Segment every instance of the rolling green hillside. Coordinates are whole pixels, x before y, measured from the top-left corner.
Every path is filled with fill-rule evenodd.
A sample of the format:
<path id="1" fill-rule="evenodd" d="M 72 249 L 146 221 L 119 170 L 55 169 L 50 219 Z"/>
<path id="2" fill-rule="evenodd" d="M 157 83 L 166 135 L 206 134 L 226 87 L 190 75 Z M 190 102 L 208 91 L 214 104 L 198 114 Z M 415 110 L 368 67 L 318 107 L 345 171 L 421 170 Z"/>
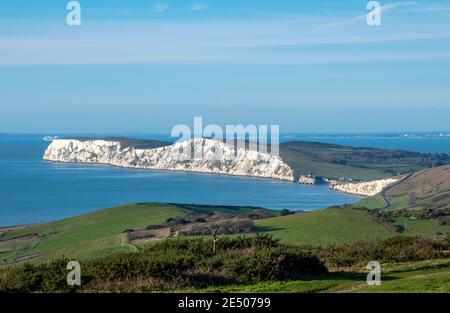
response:
<path id="1" fill-rule="evenodd" d="M 194 205 L 150 203 L 140 203 L 127 205 L 98 211 L 75 217 L 49 223 L 28 226 L 0 229 L 0 263 L 15 263 L 29 260 L 34 261 L 49 260 L 57 256 L 64 255 L 68 257 L 87 258 L 105 255 L 113 252 L 132 251 L 136 248 L 125 243 L 124 236 L 124 231 L 134 229 L 144 229 L 148 226 L 160 224 L 171 218 L 185 216 L 194 212 L 199 213 L 217 212 L 224 214 L 244 214 L 257 209 L 270 212 L 270 210 L 252 207 Z"/>
<path id="2" fill-rule="evenodd" d="M 383 222 L 378 221 L 366 211 L 354 209 L 361 205 L 359 204 L 345 208 L 332 208 L 304 213 L 285 216 L 255 221 L 258 231 L 267 232 L 280 239 L 285 243 L 298 245 L 301 244 L 307 244 L 324 246 L 332 244 L 340 245 L 353 242 L 382 239 L 398 235 L 411 236 L 418 236 L 433 239 L 441 239 L 450 234 L 450 225 L 440 225 L 436 219 L 427 219 L 413 218 L 409 216 L 401 216 L 395 217 Z M 397 232 L 390 227 L 386 227 L 390 224 L 394 226 L 398 225 L 403 227 L 402 232 Z"/>
<path id="3" fill-rule="evenodd" d="M 350 209 L 330 208 L 301 214 L 297 214 L 255 221 L 258 231 L 264 232 L 268 232 L 285 243 L 292 244 L 300 244 L 323 245 L 335 244 L 340 245 L 346 243 L 364 240 L 383 239 L 396 234 L 372 219 L 366 212 Z"/>
<path id="4" fill-rule="evenodd" d="M 57 256 L 92 257 L 120 251 L 129 251 L 134 248 L 123 244 L 123 231 L 134 228 L 144 228 L 149 225 L 163 223 L 167 218 L 186 215 L 188 211 L 175 205 L 159 204 L 133 204 L 95 212 L 50 223 L 0 230 L 0 262 L 18 262 L 26 260 L 32 260 L 39 261 L 51 259 Z"/>

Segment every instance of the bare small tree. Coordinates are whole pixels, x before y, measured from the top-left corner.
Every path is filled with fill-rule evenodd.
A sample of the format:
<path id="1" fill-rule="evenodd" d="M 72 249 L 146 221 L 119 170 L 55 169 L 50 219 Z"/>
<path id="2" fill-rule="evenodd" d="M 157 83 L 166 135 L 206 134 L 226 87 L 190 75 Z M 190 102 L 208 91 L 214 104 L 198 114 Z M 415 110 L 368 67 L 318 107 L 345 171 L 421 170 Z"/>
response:
<path id="1" fill-rule="evenodd" d="M 217 236 L 218 228 L 214 225 L 210 225 L 208 226 L 211 232 L 213 239 L 213 254 L 216 254 L 216 243 L 221 239 L 224 234 L 223 232 L 218 238 Z"/>

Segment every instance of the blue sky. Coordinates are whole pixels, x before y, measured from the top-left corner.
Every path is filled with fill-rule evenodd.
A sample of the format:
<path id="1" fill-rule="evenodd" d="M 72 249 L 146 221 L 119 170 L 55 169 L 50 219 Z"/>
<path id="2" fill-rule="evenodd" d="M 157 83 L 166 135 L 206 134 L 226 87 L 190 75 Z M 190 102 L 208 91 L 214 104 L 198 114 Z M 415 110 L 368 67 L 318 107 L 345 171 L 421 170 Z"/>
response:
<path id="1" fill-rule="evenodd" d="M 369 28 L 365 18 L 367 1 L 357 0 L 335 1 L 291 0 L 137 1 L 99 0 L 93 1 L 81 0 L 82 26 L 70 27 L 66 25 L 66 0 L 17 0 L 0 2 L 0 132 L 129 132 L 168 133 L 175 124 L 183 123 L 191 125 L 194 116 L 203 116 L 204 123 L 227 124 L 279 124 L 282 132 L 361 132 L 450 130 L 450 1 L 382 1 L 382 26 Z"/>

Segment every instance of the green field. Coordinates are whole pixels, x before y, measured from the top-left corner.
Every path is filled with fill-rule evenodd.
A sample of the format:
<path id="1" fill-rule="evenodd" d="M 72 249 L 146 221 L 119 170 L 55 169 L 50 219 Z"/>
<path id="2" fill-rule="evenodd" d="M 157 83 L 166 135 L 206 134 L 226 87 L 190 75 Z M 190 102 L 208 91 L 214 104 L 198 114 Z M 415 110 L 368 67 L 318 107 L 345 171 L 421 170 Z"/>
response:
<path id="1" fill-rule="evenodd" d="M 25 260 L 41 261 L 48 260 L 61 255 L 85 258 L 99 256 L 118 251 L 130 251 L 132 247 L 123 244 L 123 231 L 127 229 L 144 228 L 149 225 L 163 223 L 168 217 L 182 216 L 188 214 L 187 210 L 172 205 L 162 204 L 134 204 L 103 210 L 54 222 L 11 229 L 0 235 L 0 261 L 4 263 Z M 16 237 L 22 238 L 14 241 L 8 240 Z"/>
<path id="2" fill-rule="evenodd" d="M 390 197 L 389 202 L 389 206 L 385 207 L 385 203 L 380 195 L 376 195 L 362 200 L 354 205 L 354 207 L 363 208 L 370 210 L 378 209 L 388 213 L 394 214 L 394 216 L 388 218 L 393 225 L 398 225 L 403 227 L 402 235 L 419 236 L 427 238 L 438 239 L 445 237 L 450 231 L 450 223 L 443 225 L 439 225 L 437 218 L 425 218 L 421 217 L 422 210 L 425 206 L 422 203 L 418 204 L 411 202 L 409 196 L 398 196 Z M 400 216 L 395 216 L 395 212 L 399 212 Z M 408 212 L 407 216 L 400 212 Z"/>
<path id="3" fill-rule="evenodd" d="M 405 227 L 405 234 L 413 236 L 419 236 L 429 238 L 438 239 L 444 237 L 448 233 L 450 233 L 450 225 L 438 225 L 437 219 L 427 219 L 429 220 L 422 219 L 416 219 L 405 217 L 399 217 L 393 219 L 396 224 L 401 225 Z"/>
<path id="4" fill-rule="evenodd" d="M 370 210 L 375 209 L 380 209 L 384 208 L 386 204 L 385 203 L 383 199 L 380 195 L 376 195 L 371 197 L 365 198 L 363 199 L 356 204 L 359 207 L 364 207 Z"/>
<path id="5" fill-rule="evenodd" d="M 256 221 L 257 230 L 263 232 L 268 232 L 285 243 L 296 244 L 301 244 L 324 245 L 334 244 L 338 245 L 356 241 L 378 239 L 383 239 L 394 235 L 394 233 L 384 226 L 372 220 L 366 212 L 350 209 L 330 208 L 316 211 Z"/>

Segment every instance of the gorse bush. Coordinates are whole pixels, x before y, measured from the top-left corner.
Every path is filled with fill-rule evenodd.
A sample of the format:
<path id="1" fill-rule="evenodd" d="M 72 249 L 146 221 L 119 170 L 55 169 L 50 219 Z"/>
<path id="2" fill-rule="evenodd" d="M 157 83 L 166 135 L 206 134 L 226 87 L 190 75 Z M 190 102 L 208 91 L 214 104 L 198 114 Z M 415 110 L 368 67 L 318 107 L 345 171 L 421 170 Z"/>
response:
<path id="1" fill-rule="evenodd" d="M 249 253 L 237 258 L 228 258 L 224 264 L 224 268 L 227 273 L 237 281 L 244 283 L 271 280 L 296 279 L 306 275 L 311 275 L 325 273 L 328 271 L 317 257 L 307 252 L 290 251 L 288 249 L 277 247 L 269 247 L 258 250 L 254 250 Z"/>
<path id="2" fill-rule="evenodd" d="M 74 287 L 68 286 L 66 280 L 68 272 L 66 269 L 67 264 L 69 260 L 65 258 L 61 258 L 44 264 L 34 265 L 27 263 L 3 269 L 0 275 L 0 291 L 7 292 L 33 292 L 37 291 L 44 292 L 53 292 L 57 291 L 64 292 L 68 292 L 74 290 Z"/>
<path id="3" fill-rule="evenodd" d="M 318 247 L 306 246 L 290 246 L 281 244 L 268 235 L 261 234 L 251 237 L 222 238 L 218 243 L 217 252 L 213 253 L 211 239 L 173 239 L 161 241 L 143 248 L 138 252 L 112 254 L 104 257 L 81 262 L 82 287 L 69 287 L 66 283 L 68 259 L 64 258 L 37 265 L 27 263 L 0 269 L 0 292 L 59 292 L 82 291 L 154 291 L 204 287 L 214 285 L 242 283 L 255 283 L 260 281 L 298 279 L 311 275 L 320 275 L 328 272 L 324 264 L 335 267 L 365 265 L 370 261 L 387 262 L 399 262 L 425 260 L 448 257 L 450 237 L 442 241 L 435 241 L 412 237 L 399 236 L 380 241 L 354 243 L 341 246 Z"/>
<path id="4" fill-rule="evenodd" d="M 37 267 L 27 263 L 22 265 L 14 267 L 10 267 L 3 270 L 1 275 L 0 282 L 0 288 L 3 292 L 14 291 L 30 292 L 41 286 L 43 281 L 43 277 L 42 272 L 39 272 Z"/>
<path id="5" fill-rule="evenodd" d="M 102 286 L 114 286 L 115 290 L 122 291 L 136 291 L 135 283 L 147 284 L 147 289 L 161 290 L 166 286 L 181 288 L 190 288 L 201 287 L 217 283 L 229 283 L 250 282 L 274 279 L 286 279 L 295 278 L 313 273 L 324 273 L 328 271 L 318 258 L 310 253 L 291 248 L 280 244 L 267 235 L 259 235 L 252 237 L 224 238 L 219 241 L 217 252 L 213 253 L 211 240 L 201 239 L 174 239 L 162 241 L 144 248 L 136 253 L 118 253 L 92 260 L 81 262 L 82 276 L 82 289 L 86 291 L 93 290 L 101 290 Z M 38 265 L 26 264 L 7 268 L 0 273 L 0 291 L 18 291 L 23 292 L 44 291 L 49 292 L 73 290 L 66 285 L 67 269 L 66 271 L 67 259 L 59 259 L 52 262 Z"/>
<path id="6" fill-rule="evenodd" d="M 370 261 L 387 262 L 401 262 L 427 260 L 431 259 L 444 258 L 448 257 L 445 251 L 449 249 L 448 243 L 444 241 L 436 241 L 415 237 L 398 236 L 379 241 L 359 242 L 337 247 L 333 246 L 322 248 L 311 248 L 312 252 L 320 257 L 327 264 L 331 266 L 348 266 L 365 264 Z"/>
<path id="7" fill-rule="evenodd" d="M 170 249 L 162 250 L 158 247 L 153 251 L 149 250 L 136 253 L 125 253 L 115 254 L 83 263 L 86 268 L 85 274 L 90 281 L 93 280 L 110 281 L 131 279 L 137 277 L 155 277 L 163 279 L 170 279 L 177 276 L 181 276 L 185 273 L 194 268 L 201 258 L 200 256 L 193 253 L 188 250 Z"/>

